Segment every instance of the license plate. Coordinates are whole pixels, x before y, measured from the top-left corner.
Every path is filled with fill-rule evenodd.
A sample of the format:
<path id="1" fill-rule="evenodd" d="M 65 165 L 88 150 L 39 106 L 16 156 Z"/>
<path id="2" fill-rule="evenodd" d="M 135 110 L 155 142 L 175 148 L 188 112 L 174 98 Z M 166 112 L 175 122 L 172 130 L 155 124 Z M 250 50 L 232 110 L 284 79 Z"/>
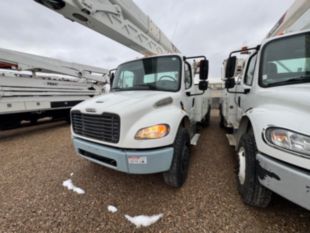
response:
<path id="1" fill-rule="evenodd" d="M 128 163 L 131 164 L 147 164 L 147 157 L 131 156 L 129 157 L 128 158 Z"/>

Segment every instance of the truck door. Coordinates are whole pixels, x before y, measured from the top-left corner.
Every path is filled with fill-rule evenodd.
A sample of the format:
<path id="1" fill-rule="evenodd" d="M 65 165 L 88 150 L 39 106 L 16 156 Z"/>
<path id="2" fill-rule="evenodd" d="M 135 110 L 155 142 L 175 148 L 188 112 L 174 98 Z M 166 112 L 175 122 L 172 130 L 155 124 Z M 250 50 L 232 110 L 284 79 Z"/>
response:
<path id="1" fill-rule="evenodd" d="M 249 57 L 244 75 L 243 81 L 240 86 L 238 92 L 246 92 L 246 90 L 250 90 L 253 84 L 255 68 L 256 67 L 257 53 L 255 53 Z M 236 94 L 237 111 L 236 114 L 237 122 L 240 122 L 241 118 L 242 117 L 244 112 L 248 110 L 249 106 L 249 97 L 250 93 L 246 94 Z"/>
<path id="2" fill-rule="evenodd" d="M 240 73 L 235 79 L 236 81 L 236 85 L 233 89 L 229 90 L 233 92 L 231 93 L 227 92 L 226 94 L 226 98 L 225 103 L 226 104 L 225 109 L 225 116 L 228 124 L 227 127 L 232 127 L 236 128 L 236 123 L 239 121 L 235 118 L 237 118 L 238 109 L 237 102 L 238 94 L 234 93 L 234 92 L 238 92 L 241 88 L 242 84 L 242 77 Z"/>
<path id="3" fill-rule="evenodd" d="M 188 114 L 191 121 L 193 121 L 195 116 L 195 105 L 196 105 L 195 101 L 195 97 L 190 95 L 191 94 L 193 93 L 193 90 L 192 90 L 194 86 L 193 80 L 191 67 L 189 63 L 185 62 L 184 67 L 184 78 L 183 83 L 184 81 L 185 87 L 184 97 L 182 101 L 182 102 L 184 109 Z"/>
<path id="4" fill-rule="evenodd" d="M 235 77 L 234 77 L 236 84 L 234 88 L 232 88 L 228 91 L 226 91 L 224 96 L 223 103 L 223 115 L 226 120 L 227 124 L 226 126 L 229 128 L 238 128 L 238 122 L 237 118 L 238 112 L 238 108 L 237 104 L 238 94 L 235 92 L 239 92 L 242 88 L 243 84 L 243 71 L 245 67 L 245 64 L 244 59 L 239 58 L 237 61 L 237 67 L 235 73 Z"/>

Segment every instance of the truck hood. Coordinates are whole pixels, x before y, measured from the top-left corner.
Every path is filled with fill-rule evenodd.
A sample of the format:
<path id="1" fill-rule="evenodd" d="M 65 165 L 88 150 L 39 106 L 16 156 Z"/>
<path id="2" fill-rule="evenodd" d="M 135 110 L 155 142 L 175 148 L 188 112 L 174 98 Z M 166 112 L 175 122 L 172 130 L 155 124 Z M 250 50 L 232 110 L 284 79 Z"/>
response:
<path id="1" fill-rule="evenodd" d="M 278 105 L 282 105 L 285 107 L 289 107 L 293 109 L 297 109 L 303 111 L 309 111 L 310 105 L 310 84 L 300 84 L 296 85 L 282 86 L 273 88 L 269 88 L 260 93 L 262 95 L 257 98 L 259 98 L 265 103 Z"/>
<path id="2" fill-rule="evenodd" d="M 168 97 L 173 97 L 174 93 L 168 92 L 146 91 L 123 91 L 119 92 L 115 92 L 111 93 L 88 100 L 80 104 L 73 109 L 78 110 L 82 112 L 87 113 L 91 109 L 92 113 L 101 114 L 104 112 L 117 113 L 115 114 L 123 115 L 130 112 L 135 112 L 143 110 L 146 111 L 151 108 L 153 108 L 154 104 L 158 101 Z"/>

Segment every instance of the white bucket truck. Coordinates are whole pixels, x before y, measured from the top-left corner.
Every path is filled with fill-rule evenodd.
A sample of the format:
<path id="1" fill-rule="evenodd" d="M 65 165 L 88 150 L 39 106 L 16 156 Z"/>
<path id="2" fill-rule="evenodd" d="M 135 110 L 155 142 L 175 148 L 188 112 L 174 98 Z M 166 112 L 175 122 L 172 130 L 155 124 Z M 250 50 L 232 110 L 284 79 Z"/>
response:
<path id="1" fill-rule="evenodd" d="M 71 107 L 81 102 L 94 96 L 103 94 L 105 91 L 105 87 L 108 82 L 108 70 L 96 67 L 73 63 L 51 58 L 25 53 L 0 48 L 0 130 L 15 128 L 20 126 L 23 121 L 30 121 L 35 124 L 39 119 L 47 117 L 58 118 L 66 118 L 69 122 L 70 118 L 70 111 Z"/>
<path id="2" fill-rule="evenodd" d="M 310 12 L 309 8 L 310 2 L 303 0 L 295 3 L 281 19 L 261 45 L 256 47 L 232 52 L 226 62 L 225 80 L 227 91 L 221 111 L 222 125 L 232 128 L 233 134 L 228 135 L 230 144 L 234 144 L 238 155 L 238 167 L 236 175 L 239 193 L 246 204 L 259 207 L 266 207 L 270 202 L 273 192 L 305 208 L 310 210 L 310 104 Z M 246 62 L 240 79 L 236 83 L 236 66 L 238 59 L 234 54 L 247 52 L 252 51 Z"/>
<path id="3" fill-rule="evenodd" d="M 146 56 L 145 58 L 132 61 L 120 65 L 111 79 L 113 83 L 111 93 L 84 102 L 73 108 L 71 114 L 73 142 L 76 150 L 82 157 L 110 168 L 127 173 L 136 174 L 164 173 L 165 183 L 175 187 L 180 187 L 186 179 L 190 154 L 190 145 L 197 143 L 199 137 L 197 133 L 197 123 L 207 127 L 210 115 L 209 95 L 206 91 L 208 87 L 208 60 L 204 57 L 184 57 L 179 55 L 179 51 L 174 45 L 146 14 L 131 0 L 109 0 L 105 1 L 89 0 L 34 0 L 39 3 L 66 17 L 102 34 Z M 194 59 L 201 59 L 198 68 Z M 199 71 L 198 79 L 193 77 Z"/>
<path id="4" fill-rule="evenodd" d="M 198 141 L 197 124 L 207 125 L 209 118 L 209 103 L 206 91 L 208 84 L 207 80 L 208 70 L 208 61 L 204 58 L 200 63 L 200 81 L 198 85 L 194 84 L 192 67 L 188 61 L 193 58 L 188 58 L 177 55 L 164 55 L 160 56 L 149 57 L 128 62 L 121 65 L 117 68 L 110 93 L 86 101 L 74 107 L 71 112 L 73 143 L 78 154 L 87 159 L 107 167 L 127 173 L 140 174 L 163 173 L 165 182 L 170 185 L 176 187 L 181 187 L 186 178 L 190 159 L 190 146 Z"/>

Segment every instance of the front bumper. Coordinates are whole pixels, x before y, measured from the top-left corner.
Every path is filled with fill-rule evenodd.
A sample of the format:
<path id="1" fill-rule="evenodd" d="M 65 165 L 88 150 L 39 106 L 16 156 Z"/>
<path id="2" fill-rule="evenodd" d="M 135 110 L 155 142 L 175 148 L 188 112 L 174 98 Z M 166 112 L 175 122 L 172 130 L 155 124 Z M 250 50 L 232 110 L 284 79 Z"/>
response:
<path id="1" fill-rule="evenodd" d="M 308 210 L 310 210 L 310 172 L 288 164 L 279 161 L 271 158 L 265 155 L 257 154 L 258 166 L 258 174 L 260 183 L 264 186 L 278 194 L 295 203 L 303 207 Z"/>
<path id="2" fill-rule="evenodd" d="M 77 153 L 84 158 L 99 164 L 113 169 L 119 171 L 132 174 L 148 174 L 164 172 L 169 170 L 172 162 L 174 150 L 173 147 L 169 147 L 160 149 L 140 150 L 130 150 L 114 148 L 109 147 L 91 142 L 76 138 L 73 138 L 73 144 Z"/>

